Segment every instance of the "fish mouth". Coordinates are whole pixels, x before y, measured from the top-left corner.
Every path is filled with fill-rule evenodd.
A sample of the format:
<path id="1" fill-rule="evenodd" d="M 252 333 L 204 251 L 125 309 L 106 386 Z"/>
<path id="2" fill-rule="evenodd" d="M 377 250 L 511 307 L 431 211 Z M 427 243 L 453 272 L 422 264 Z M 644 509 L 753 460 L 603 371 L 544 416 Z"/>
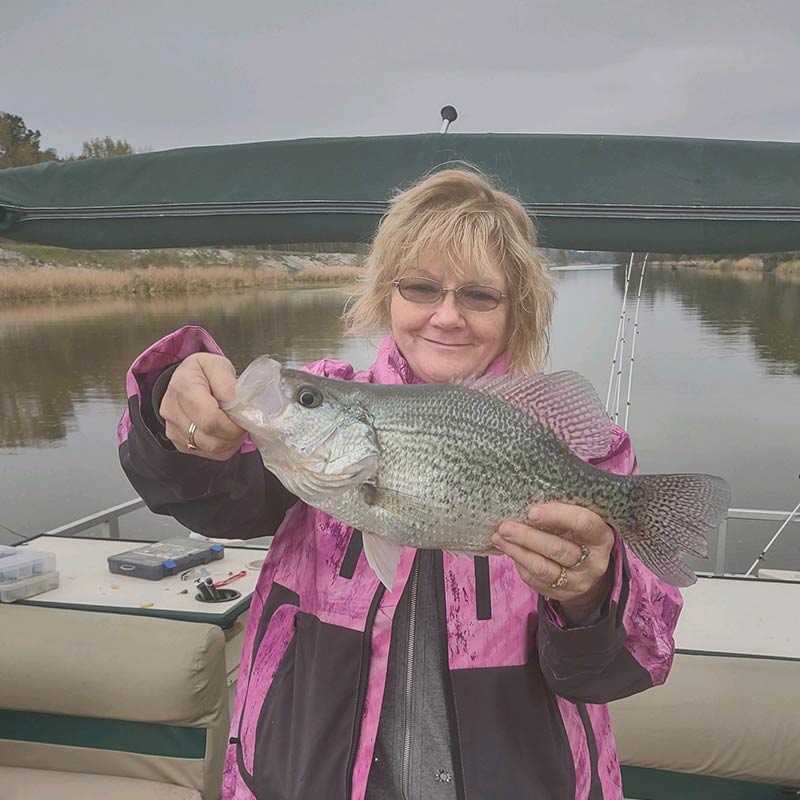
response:
<path id="1" fill-rule="evenodd" d="M 265 355 L 254 360 L 244 371 L 237 381 L 235 397 L 232 401 L 220 403 L 220 408 L 235 419 L 235 410 L 246 407 L 257 407 L 263 411 L 264 418 L 271 418 L 281 413 L 289 403 L 281 390 L 282 367 L 279 362 Z"/>

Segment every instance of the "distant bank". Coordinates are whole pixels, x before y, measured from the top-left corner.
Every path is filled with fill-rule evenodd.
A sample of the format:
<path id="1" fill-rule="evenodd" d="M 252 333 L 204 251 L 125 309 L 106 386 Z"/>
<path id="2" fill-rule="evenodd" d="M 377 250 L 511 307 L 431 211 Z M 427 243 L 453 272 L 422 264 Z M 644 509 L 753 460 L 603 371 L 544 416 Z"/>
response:
<path id="1" fill-rule="evenodd" d="M 355 281 L 363 272 L 367 245 L 344 245 L 349 251 L 334 252 L 336 244 L 321 246 L 326 252 L 312 252 L 299 245 L 296 250 L 251 247 L 233 248 L 193 248 L 150 250 L 77 250 L 21 244 L 0 239 L 0 302 L 140 295 L 155 295 L 312 285 L 341 285 Z M 794 281 L 800 281 L 800 254 L 788 254 L 726 258 L 654 255 L 648 263 L 655 268 L 684 269 L 740 275 L 758 279 L 767 274 Z M 614 264 L 627 263 L 626 254 L 603 254 L 561 250 L 545 252 L 553 270 L 591 269 L 611 269 Z"/>
<path id="2" fill-rule="evenodd" d="M 109 250 L 85 251 L 29 245 L 0 241 L 0 302 L 108 296 L 174 294 L 304 285 L 339 285 L 354 281 L 363 272 L 364 254 L 348 252 L 291 252 L 251 248 L 205 248 L 121 251 Z"/>
<path id="3" fill-rule="evenodd" d="M 800 253 L 782 254 L 756 255 L 736 258 L 703 256 L 699 257 L 685 256 L 680 257 L 658 256 L 650 259 L 650 265 L 654 267 L 676 269 L 691 269 L 707 272 L 718 272 L 730 274 L 749 274 L 754 277 L 770 274 L 790 280 L 800 280 Z"/>

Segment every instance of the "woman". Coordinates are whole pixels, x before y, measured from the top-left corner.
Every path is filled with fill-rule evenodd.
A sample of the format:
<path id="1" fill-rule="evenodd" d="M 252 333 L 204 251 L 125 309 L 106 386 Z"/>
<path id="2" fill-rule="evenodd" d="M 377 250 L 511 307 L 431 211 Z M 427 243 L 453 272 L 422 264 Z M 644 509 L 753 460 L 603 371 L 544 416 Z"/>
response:
<path id="1" fill-rule="evenodd" d="M 405 549 L 391 592 L 381 585 L 361 554 L 361 534 L 297 500 L 264 469 L 256 451 L 218 406 L 233 397 L 235 370 L 204 330 L 188 327 L 165 338 L 137 359 L 129 372 L 130 408 L 121 425 L 121 460 L 131 482 L 154 511 L 173 515 L 189 527 L 215 537 L 252 537 L 276 533 L 251 605 L 223 785 L 223 798 L 358 798 L 607 798 L 622 797 L 618 762 L 605 703 L 663 682 L 670 668 L 674 647 L 672 635 L 681 606 L 680 594 L 651 575 L 598 515 L 580 507 L 554 503 L 531 507 L 528 520 L 499 520 L 493 543 L 506 557 L 464 559 L 440 552 Z M 386 383 L 442 382 L 458 377 L 540 369 L 546 355 L 553 296 L 551 283 L 536 254 L 534 229 L 521 204 L 472 171 L 450 169 L 433 174 L 395 197 L 377 232 L 358 299 L 348 312 L 351 329 L 390 328 L 374 363 L 366 372 L 327 358 L 306 368 L 312 373 L 340 379 Z M 611 472 L 632 473 L 637 467 L 627 434 L 617 428 L 609 454 L 592 462 Z"/>

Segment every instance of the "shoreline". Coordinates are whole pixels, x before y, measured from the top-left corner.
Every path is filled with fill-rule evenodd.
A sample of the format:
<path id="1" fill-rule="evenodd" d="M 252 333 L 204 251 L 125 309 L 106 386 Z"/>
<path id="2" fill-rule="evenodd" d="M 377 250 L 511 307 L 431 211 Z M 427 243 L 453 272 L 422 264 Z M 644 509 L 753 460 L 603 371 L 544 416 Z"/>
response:
<path id="1" fill-rule="evenodd" d="M 335 286 L 354 282 L 363 272 L 364 254 L 349 252 L 319 252 L 276 251 L 254 248 L 204 248 L 164 250 L 118 251 L 87 251 L 19 244 L 0 240 L 0 303 L 9 304 L 32 301 L 52 301 L 123 297 L 177 296 L 191 294 L 252 289 L 300 288 L 304 286 Z"/>
<path id="2" fill-rule="evenodd" d="M 0 303 L 5 305 L 41 301 L 89 300 L 93 299 L 165 297 L 218 292 L 234 292 L 249 289 L 293 289 L 334 287 L 354 283 L 363 273 L 363 268 L 357 267 L 306 268 L 290 272 L 267 268 L 217 267 L 150 267 L 145 269 L 111 270 L 67 267 L 6 269 L 0 266 Z"/>
<path id="3" fill-rule="evenodd" d="M 247 290 L 316 287 L 338 287 L 356 282 L 364 273 L 365 253 L 284 251 L 255 248 L 201 248 L 166 250 L 116 251 L 78 251 L 22 244 L 0 240 L 0 304 L 7 306 L 30 302 L 180 296 Z M 653 254 L 648 265 L 659 270 L 684 270 L 706 275 L 729 276 L 747 280 L 760 280 L 767 276 L 791 282 L 800 281 L 800 257 L 791 254 L 756 256 L 738 258 L 675 256 Z M 607 262 L 599 265 L 588 262 L 584 268 L 610 268 Z M 551 265 L 556 270 L 580 268 L 577 263 L 565 266 Z"/>
<path id="4" fill-rule="evenodd" d="M 790 280 L 800 279 L 800 257 L 790 257 L 779 261 L 777 255 L 771 256 L 747 256 L 739 258 L 721 257 L 685 257 L 671 258 L 659 256 L 650 259 L 648 266 L 655 268 L 677 270 L 691 270 L 707 274 L 722 274 L 736 276 L 746 275 L 753 277 L 772 275 L 778 278 Z"/>

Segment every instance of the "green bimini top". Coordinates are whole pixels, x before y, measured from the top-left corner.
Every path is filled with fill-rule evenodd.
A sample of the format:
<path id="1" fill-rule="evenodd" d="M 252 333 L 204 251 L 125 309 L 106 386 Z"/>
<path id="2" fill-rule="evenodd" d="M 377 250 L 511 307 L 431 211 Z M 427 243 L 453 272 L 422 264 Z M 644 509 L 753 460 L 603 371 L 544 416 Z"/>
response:
<path id="1" fill-rule="evenodd" d="M 310 139 L 181 149 L 114 158 L 42 164 L 0 171 L 0 236 L 16 240 L 76 248 L 122 249 L 370 240 L 395 188 L 405 188 L 430 170 L 452 161 L 469 161 L 500 180 L 501 185 L 520 197 L 538 225 L 542 247 L 671 253 L 731 253 L 776 252 L 800 249 L 800 144 L 788 143 L 586 135 L 436 134 L 402 136 Z"/>

